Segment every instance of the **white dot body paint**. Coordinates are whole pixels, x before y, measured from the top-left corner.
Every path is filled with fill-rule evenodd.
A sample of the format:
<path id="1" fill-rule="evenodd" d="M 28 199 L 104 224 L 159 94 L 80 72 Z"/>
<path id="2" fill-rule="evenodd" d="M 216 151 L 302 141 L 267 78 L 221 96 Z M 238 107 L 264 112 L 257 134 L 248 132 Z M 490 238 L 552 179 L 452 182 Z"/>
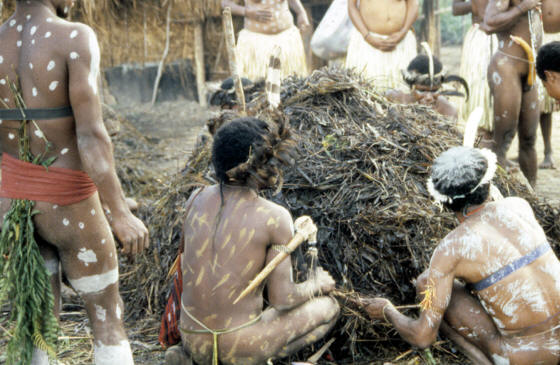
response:
<path id="1" fill-rule="evenodd" d="M 56 210 L 58 207 L 57 203 L 56 205 L 55 203 L 52 208 Z"/>
<path id="2" fill-rule="evenodd" d="M 96 365 L 112 365 L 116 364 L 123 365 L 133 365 L 133 359 L 132 354 L 128 340 L 123 340 L 117 345 L 105 345 L 98 341 L 94 344 L 94 357 Z"/>
<path id="3" fill-rule="evenodd" d="M 52 34 L 49 30 L 48 32 L 46 32 L 44 37 L 46 38 L 50 38 Z"/>
<path id="4" fill-rule="evenodd" d="M 34 35 L 37 30 L 37 28 L 38 27 L 34 26 L 30 29 L 30 35 Z"/>
<path id="5" fill-rule="evenodd" d="M 68 6 L 65 6 L 63 10 L 64 14 L 67 14 L 69 10 Z"/>
<path id="6" fill-rule="evenodd" d="M 31 63 L 29 63 L 29 67 L 32 71 L 33 67 L 33 64 Z"/>
<path id="7" fill-rule="evenodd" d="M 17 48 L 18 47 L 21 47 L 22 43 L 21 39 L 20 41 L 19 39 L 16 43 Z"/>
<path id="8" fill-rule="evenodd" d="M 508 365 L 510 364 L 509 359 L 502 357 L 501 356 L 497 354 L 493 354 L 492 357 L 493 363 L 496 365 Z"/>
<path id="9" fill-rule="evenodd" d="M 494 72 L 492 75 L 492 77 L 494 84 L 499 85 L 502 83 L 502 78 L 498 72 Z"/>
<path id="10" fill-rule="evenodd" d="M 64 148 L 61 150 L 61 154 L 64 155 L 70 150 L 68 148 Z"/>
<path id="11" fill-rule="evenodd" d="M 35 43 L 35 39 L 32 39 L 31 44 L 34 45 Z"/>
<path id="12" fill-rule="evenodd" d="M 8 136 L 9 139 L 12 140 L 16 137 L 15 136 L 13 133 L 9 133 Z"/>
<path id="13" fill-rule="evenodd" d="M 6 85 L 6 80 L 4 79 L 0 79 L 0 84 L 2 85 Z"/>
<path id="14" fill-rule="evenodd" d="M 536 102 L 531 102 L 530 108 L 534 110 L 535 108 L 536 110 L 536 104 L 537 106 Z"/>
<path id="15" fill-rule="evenodd" d="M 76 52 L 71 52 L 70 54 L 70 58 L 73 60 L 77 59 L 78 57 L 79 59 L 79 54 Z"/>
<path id="16" fill-rule="evenodd" d="M 78 31 L 77 30 L 73 30 L 70 34 L 70 38 L 73 39 L 77 37 L 78 33 Z"/>
<path id="17" fill-rule="evenodd" d="M 40 130 L 36 130 L 34 133 L 37 137 L 42 138 L 44 138 L 44 133 Z"/>
<path id="18" fill-rule="evenodd" d="M 101 241 L 101 244 L 105 244 L 106 243 L 106 239 L 104 237 Z"/>
<path id="19" fill-rule="evenodd" d="M 59 82 L 58 81 L 54 81 L 50 83 L 49 88 L 50 91 L 54 91 L 57 87 Z"/>
<path id="20" fill-rule="evenodd" d="M 22 32 L 23 28 L 21 24 L 16 27 L 16 28 L 18 32 Z"/>
<path id="21" fill-rule="evenodd" d="M 78 225 L 81 230 L 83 230 L 85 228 L 85 224 L 83 222 L 79 222 L 79 224 Z"/>
<path id="22" fill-rule="evenodd" d="M 0 126 L 2 124 L 3 120 L 0 119 Z"/>
<path id="23" fill-rule="evenodd" d="M 46 22 L 50 23 L 54 20 L 50 17 L 48 17 L 46 20 Z"/>
<path id="24" fill-rule="evenodd" d="M 94 306 L 95 308 L 96 314 L 97 320 L 98 318 L 101 322 L 105 322 L 106 318 L 106 309 L 99 305 L 95 304 Z"/>
<path id="25" fill-rule="evenodd" d="M 95 209 L 91 209 L 91 211 L 90 212 L 92 216 L 95 216 L 96 213 Z"/>
<path id="26" fill-rule="evenodd" d="M 89 294 L 101 292 L 109 286 L 117 283 L 118 279 L 118 269 L 116 268 L 102 274 L 87 276 L 82 277 L 77 279 L 69 279 L 72 286 L 77 290 L 79 294 Z"/>
<path id="27" fill-rule="evenodd" d="M 48 63 L 47 67 L 47 71 L 49 71 L 53 70 L 56 64 L 54 60 L 52 60 Z"/>
<path id="28" fill-rule="evenodd" d="M 2 64 L 4 60 L 3 56 L 0 55 L 0 64 Z"/>
<path id="29" fill-rule="evenodd" d="M 9 26 L 12 27 L 16 24 L 16 20 L 14 19 L 13 19 L 9 22 Z"/>
<path id="30" fill-rule="evenodd" d="M 9 99 L 7 98 L 2 99 L 4 100 L 4 102 L 8 103 L 9 101 Z"/>
<path id="31" fill-rule="evenodd" d="M 91 263 L 96 263 L 97 261 L 97 257 L 94 251 L 92 250 L 88 250 L 85 248 L 81 248 L 80 251 L 77 256 L 79 260 L 80 260 L 87 266 Z"/>
<path id="32" fill-rule="evenodd" d="M 120 306 L 117 303 L 116 308 L 116 315 L 117 319 L 121 319 L 121 312 L 122 314 Z"/>
<path id="33" fill-rule="evenodd" d="M 31 15 L 29 14 L 27 14 L 26 17 L 27 20 L 30 20 L 31 19 Z"/>
<path id="34" fill-rule="evenodd" d="M 62 222 L 64 226 L 68 226 L 70 222 L 69 221 L 67 218 L 64 218 Z"/>

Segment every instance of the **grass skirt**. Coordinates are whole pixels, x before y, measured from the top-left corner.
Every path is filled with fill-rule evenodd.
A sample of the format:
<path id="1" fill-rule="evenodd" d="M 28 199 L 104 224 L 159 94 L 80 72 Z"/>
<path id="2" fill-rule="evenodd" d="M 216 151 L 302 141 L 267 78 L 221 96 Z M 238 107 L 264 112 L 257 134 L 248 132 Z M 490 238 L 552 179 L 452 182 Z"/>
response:
<path id="1" fill-rule="evenodd" d="M 484 110 L 483 117 L 480 124 L 480 128 L 489 131 L 493 131 L 493 103 L 491 93 L 487 79 L 487 72 L 488 66 L 493 55 L 497 49 L 498 42 L 495 35 L 490 36 L 478 28 L 479 24 L 474 24 L 468 31 L 464 39 L 460 69 L 460 75 L 467 81 L 470 91 L 470 97 L 468 101 L 463 101 L 459 106 L 459 119 L 460 123 L 465 123 L 472 111 L 478 106 L 482 106 Z"/>
<path id="2" fill-rule="evenodd" d="M 302 38 L 298 28 L 293 26 L 282 32 L 277 34 L 266 34 L 253 32 L 243 28 L 239 34 L 236 51 L 240 76 L 254 80 L 261 79 L 266 77 L 269 64 L 269 59 L 275 46 L 279 46 L 281 49 L 280 57 L 281 65 L 281 79 L 293 74 L 304 76 L 308 76 L 308 71 L 305 52 Z"/>
<path id="3" fill-rule="evenodd" d="M 373 47 L 363 39 L 362 35 L 354 28 L 353 28 L 347 53 L 346 64 L 346 68 L 354 68 L 365 77 L 371 79 L 377 87 L 390 89 L 408 89 L 408 86 L 403 82 L 401 70 L 407 69 L 409 62 L 417 55 L 416 38 L 410 30 L 405 37 L 392 52 L 383 52 Z"/>
<path id="4" fill-rule="evenodd" d="M 541 113 L 545 113 L 549 114 L 560 110 L 560 103 L 553 98 L 549 96 L 542 82 L 539 77 L 538 84 L 540 101 L 540 105 Z M 543 40 L 543 45 L 550 42 L 555 41 L 560 41 L 560 33 L 545 33 Z"/>

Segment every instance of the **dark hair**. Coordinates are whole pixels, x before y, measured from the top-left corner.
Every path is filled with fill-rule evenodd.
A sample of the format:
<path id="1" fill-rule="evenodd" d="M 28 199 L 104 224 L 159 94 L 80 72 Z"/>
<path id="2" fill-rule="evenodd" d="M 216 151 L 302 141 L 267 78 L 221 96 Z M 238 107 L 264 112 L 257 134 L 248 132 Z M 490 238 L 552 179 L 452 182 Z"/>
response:
<path id="1" fill-rule="evenodd" d="M 245 162 L 249 159 L 250 153 L 261 146 L 263 142 L 263 135 L 267 129 L 267 124 L 259 119 L 248 117 L 236 119 L 219 128 L 215 135 L 212 150 L 212 161 L 217 177 L 220 182 L 227 183 L 231 182 L 227 172 L 237 166 Z"/>
<path id="2" fill-rule="evenodd" d="M 454 147 L 441 154 L 433 163 L 431 176 L 435 190 L 444 195 L 451 197 L 458 197 L 449 202 L 445 202 L 444 206 L 456 212 L 468 206 L 481 204 L 488 198 L 489 192 L 489 183 L 480 186 L 476 190 L 472 191 L 480 182 L 488 169 L 488 162 L 484 156 L 477 149 L 465 147 Z"/>
<path id="3" fill-rule="evenodd" d="M 407 68 L 408 71 L 416 71 L 421 74 L 429 74 L 429 57 L 424 54 L 418 54 L 415 58 L 411 60 Z M 442 64 L 437 57 L 433 56 L 434 74 L 438 74 L 443 68 Z"/>
<path id="4" fill-rule="evenodd" d="M 546 76 L 545 71 L 549 71 L 560 72 L 560 41 L 554 41 L 544 45 L 539 49 L 536 62 L 536 67 L 538 76 L 544 81 L 546 81 Z"/>

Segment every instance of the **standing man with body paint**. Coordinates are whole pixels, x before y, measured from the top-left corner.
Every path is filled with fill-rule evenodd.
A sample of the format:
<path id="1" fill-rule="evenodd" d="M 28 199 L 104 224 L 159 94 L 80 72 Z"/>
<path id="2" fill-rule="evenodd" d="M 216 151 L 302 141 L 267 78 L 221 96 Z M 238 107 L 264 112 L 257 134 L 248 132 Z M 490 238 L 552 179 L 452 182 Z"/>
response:
<path id="1" fill-rule="evenodd" d="M 516 36 L 522 39 L 536 50 L 540 47 L 542 40 L 542 23 L 537 7 L 540 6 L 540 0 L 489 0 L 484 17 L 484 22 L 480 27 L 488 33 L 497 33 L 499 47 L 492 59 L 488 69 L 488 79 L 494 102 L 494 131 L 493 135 L 494 143 L 493 149 L 497 156 L 498 162 L 503 168 L 510 169 L 514 167 L 513 163 L 507 159 L 507 152 L 517 131 L 519 140 L 519 163 L 521 170 L 531 185 L 535 187 L 537 176 L 537 156 L 535 147 L 536 135 L 539 117 L 539 101 L 537 85 L 529 85 L 528 80 L 534 77 L 530 71 L 534 67 L 523 48 L 512 40 L 510 36 Z"/>
<path id="2" fill-rule="evenodd" d="M 538 168 L 546 169 L 555 168 L 554 164 L 551 138 L 552 132 L 552 113 L 560 110 L 560 105 L 559 101 L 555 99 L 543 90 L 540 121 L 540 126 L 544 144 L 544 159 Z M 560 41 L 560 2 L 553 0 L 544 0 L 542 9 L 544 34 L 543 44 L 555 41 Z"/>
<path id="3" fill-rule="evenodd" d="M 348 12 L 354 26 L 349 43 L 346 61 L 346 67 L 355 69 L 365 77 L 373 79 L 376 87 L 397 89 L 402 85 L 401 72 L 416 55 L 416 37 L 411 29 L 418 16 L 418 0 L 359 0 L 348 0 Z"/>
<path id="4" fill-rule="evenodd" d="M 181 308 L 179 329 L 182 345 L 171 347 L 166 354 L 166 365 L 187 365 L 190 357 L 198 364 L 245 364 L 264 364 L 269 360 L 287 356 L 324 337 L 335 324 L 339 311 L 338 302 L 325 295 L 335 288 L 334 279 L 325 271 L 318 267 L 314 278 L 298 284 L 293 283 L 291 261 L 288 257 L 271 272 L 265 284 L 261 285 L 237 303 L 232 304 L 251 280 L 280 252 L 286 252 L 286 245 L 295 234 L 291 214 L 284 208 L 259 196 L 257 188 L 271 187 L 281 180 L 279 169 L 280 163 L 290 161 L 290 150 L 294 148 L 283 125 L 276 126 L 254 118 L 240 118 L 225 124 L 215 133 L 212 151 L 212 161 L 219 184 L 196 190 L 188 200 L 183 228 L 183 252 L 180 256 L 182 288 L 178 303 L 171 304 L 175 308 Z M 268 305 L 265 309 L 263 291 L 266 285 Z"/>
<path id="5" fill-rule="evenodd" d="M 270 57 L 276 47 L 280 47 L 281 79 L 294 74 L 307 77 L 308 69 L 304 47 L 301 33 L 308 29 L 310 25 L 306 12 L 300 0 L 245 0 L 245 6 L 236 4 L 234 0 L 222 0 L 222 8 L 230 7 L 233 15 L 244 16 L 244 27 L 239 34 L 236 51 L 240 76 L 256 81 L 265 77 L 268 69 Z M 291 10 L 294 12 L 297 18 L 295 26 Z"/>
<path id="6" fill-rule="evenodd" d="M 521 198 L 512 197 L 493 202 L 488 201 L 490 183 L 496 169 L 496 157 L 490 150 L 465 147 L 455 147 L 443 153 L 435 160 L 427 189 L 438 204 L 442 204 L 454 212 L 460 224 L 443 239 L 434 250 L 429 267 L 416 282 L 417 292 L 423 299 L 420 305 L 422 311 L 418 319 L 410 318 L 400 313 L 389 300 L 381 298 L 363 299 L 359 302 L 373 319 L 387 319 L 409 344 L 424 348 L 430 346 L 436 339 L 439 329 L 459 346 L 475 364 L 557 364 L 560 360 L 560 263 L 553 251 L 529 204 Z"/>
<path id="7" fill-rule="evenodd" d="M 460 104 L 459 113 L 459 121 L 466 122 L 472 111 L 478 107 L 483 107 L 484 112 L 479 130 L 483 136 L 486 143 L 491 143 L 493 130 L 493 113 L 492 100 L 487 78 L 487 72 L 490 61 L 498 46 L 498 41 L 495 35 L 487 35 L 484 31 L 480 29 L 480 24 L 483 20 L 488 0 L 453 0 L 452 10 L 454 16 L 459 16 L 471 14 L 472 25 L 466 34 L 463 43 L 460 70 L 460 75 L 467 81 L 470 91 L 470 98 Z"/>
<path id="8" fill-rule="evenodd" d="M 2 179 L 0 193 L 0 216 L 4 216 L 13 199 L 25 199 L 35 201 L 35 208 L 39 213 L 33 217 L 38 243 L 46 263 L 55 296 L 55 315 L 60 311 L 60 268 L 71 284 L 84 300 L 94 338 L 94 356 L 96 365 L 112 364 L 127 365 L 133 364 L 132 354 L 123 325 L 123 303 L 119 295 L 117 254 L 111 228 L 122 244 L 124 253 L 137 254 L 149 245 L 148 232 L 144 224 L 130 212 L 115 171 L 111 143 L 102 120 L 98 89 L 100 55 L 96 36 L 92 29 L 85 25 L 64 20 L 73 4 L 71 0 L 16 1 L 16 11 L 0 28 L 0 135 L 2 158 Z M 24 119 L 36 121 L 27 124 L 31 152 L 35 155 L 43 153 L 49 143 L 46 158 L 56 158 L 49 169 L 18 160 L 20 149 L 18 131 Z M 9 86 L 12 82 L 17 85 L 26 108 L 22 117 Z M 49 364 L 43 351 L 35 350 L 33 364 Z M 110 225 L 105 217 L 102 204 L 110 210 Z"/>

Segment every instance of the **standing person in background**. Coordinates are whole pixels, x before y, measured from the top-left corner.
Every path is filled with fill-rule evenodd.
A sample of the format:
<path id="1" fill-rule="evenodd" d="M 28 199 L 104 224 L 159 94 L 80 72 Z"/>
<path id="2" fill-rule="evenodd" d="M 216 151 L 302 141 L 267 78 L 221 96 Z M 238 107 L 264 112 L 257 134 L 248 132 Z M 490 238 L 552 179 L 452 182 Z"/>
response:
<path id="1" fill-rule="evenodd" d="M 552 113 L 560 110 L 560 103 L 544 90 L 541 90 L 542 94 L 540 124 L 544 145 L 544 159 L 538 168 L 547 169 L 555 168 L 554 163 L 551 139 L 552 129 Z M 544 0 L 542 9 L 544 34 L 543 44 L 555 41 L 560 41 L 560 2 L 553 0 Z M 560 63 L 560 58 L 555 62 Z M 538 86 L 542 86 L 541 82 Z"/>
<path id="2" fill-rule="evenodd" d="M 358 0 L 348 0 L 348 7 L 349 15 L 355 28 L 352 32 L 346 60 L 346 67 L 355 69 L 365 77 L 374 79 L 376 86 L 394 89 L 402 84 L 401 70 L 406 69 L 409 63 L 417 54 L 415 34 L 411 31 L 412 26 L 418 15 L 418 0 L 360 0 L 358 6 Z"/>
<path id="3" fill-rule="evenodd" d="M 239 34 L 237 45 L 237 57 L 240 76 L 254 81 L 265 77 L 269 64 L 270 56 L 276 46 L 280 47 L 281 79 L 293 74 L 304 76 L 308 74 L 305 51 L 300 31 L 305 31 L 310 25 L 306 12 L 300 0 L 245 0 L 245 6 L 238 5 L 232 0 L 222 0 L 222 8 L 229 7 L 234 15 L 244 16 L 244 28 Z M 294 20 L 290 9 L 297 15 L 297 28 L 294 24 Z"/>
<path id="4" fill-rule="evenodd" d="M 461 63 L 460 68 L 460 74 L 468 83 L 471 94 L 468 100 L 461 102 L 459 110 L 459 120 L 465 122 L 473 110 L 477 107 L 483 107 L 484 112 L 479 130 L 482 132 L 485 144 L 491 146 L 493 127 L 493 112 L 491 92 L 488 86 L 487 73 L 488 66 L 492 57 L 498 46 L 498 42 L 495 35 L 487 35 L 484 31 L 480 29 L 480 24 L 483 20 L 488 0 L 453 0 L 452 11 L 454 16 L 459 16 L 471 14 L 472 25 L 466 34 L 463 42 Z"/>
<path id="5" fill-rule="evenodd" d="M 523 48 L 510 37 L 514 36 L 523 41 L 535 50 L 539 48 L 542 42 L 542 23 L 537 8 L 540 4 L 540 0 L 489 0 L 481 27 L 488 33 L 497 33 L 499 47 L 492 59 L 488 69 L 488 78 L 490 87 L 494 100 L 494 144 L 493 149 L 497 156 L 499 165 L 508 170 L 515 169 L 515 164 L 507 159 L 507 153 L 516 133 L 519 133 L 519 166 L 530 184 L 535 187 L 537 176 L 537 156 L 535 147 L 536 133 L 540 113 L 537 85 L 532 84 L 534 75 L 532 71 L 534 66 Z"/>

